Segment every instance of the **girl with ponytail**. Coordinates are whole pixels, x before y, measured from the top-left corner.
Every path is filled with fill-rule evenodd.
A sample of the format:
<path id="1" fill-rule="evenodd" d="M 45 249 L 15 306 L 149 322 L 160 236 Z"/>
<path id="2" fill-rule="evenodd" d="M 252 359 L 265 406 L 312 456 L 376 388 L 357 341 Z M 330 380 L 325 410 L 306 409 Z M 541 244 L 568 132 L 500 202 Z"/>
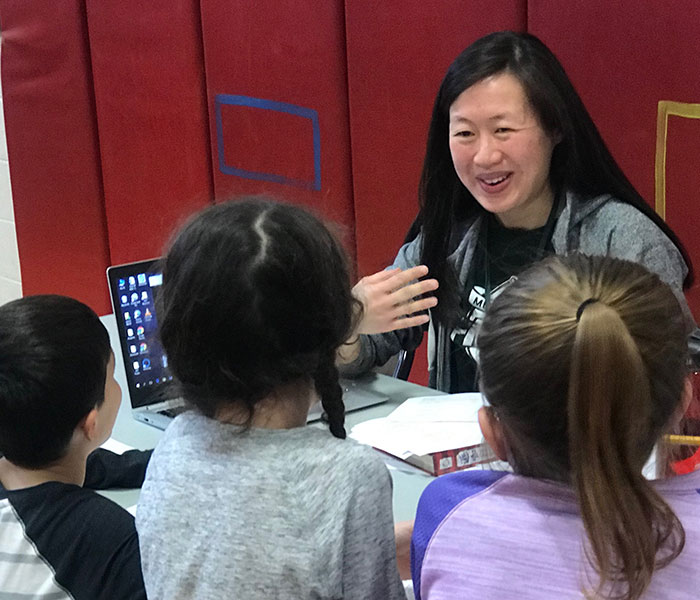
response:
<path id="1" fill-rule="evenodd" d="M 507 598 L 530 599 L 591 598 L 603 600 L 676 599 L 695 597 L 700 586 L 697 565 L 700 557 L 700 473 L 650 482 L 641 473 L 657 442 L 680 419 L 693 393 L 687 378 L 687 322 L 673 292 L 659 278 L 634 263 L 611 258 L 576 256 L 549 259 L 529 269 L 494 301 L 485 318 L 479 339 L 481 388 L 488 404 L 478 415 L 484 436 L 499 457 L 509 462 L 514 472 L 463 472 L 439 478 L 426 489 L 419 505 L 412 544 L 412 569 L 417 598 Z"/>
<path id="2" fill-rule="evenodd" d="M 396 566 L 390 475 L 376 452 L 345 438 L 344 406 L 335 363 L 337 349 L 350 333 L 357 310 L 350 289 L 346 259 L 340 245 L 320 220 L 303 209 L 262 198 L 246 198 L 206 208 L 180 230 L 163 260 L 163 285 L 158 298 L 161 340 L 171 368 L 191 409 L 173 420 L 154 453 L 140 499 L 137 518 L 144 575 L 149 598 L 169 600 L 224 597 L 247 598 L 392 599 L 405 597 Z M 320 400 L 331 430 L 305 426 L 310 406 Z"/>

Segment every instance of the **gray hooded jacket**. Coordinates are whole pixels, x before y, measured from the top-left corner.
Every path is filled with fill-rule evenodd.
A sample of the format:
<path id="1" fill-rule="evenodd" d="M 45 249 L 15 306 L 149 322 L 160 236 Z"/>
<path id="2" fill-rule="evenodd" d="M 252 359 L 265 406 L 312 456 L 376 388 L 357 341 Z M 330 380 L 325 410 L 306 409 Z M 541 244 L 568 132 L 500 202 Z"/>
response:
<path id="1" fill-rule="evenodd" d="M 583 200 L 574 193 L 567 192 L 565 205 L 558 218 L 553 232 L 552 245 L 556 255 L 565 255 L 575 252 L 591 255 L 606 255 L 635 262 L 655 273 L 673 289 L 694 329 L 695 325 L 682 291 L 683 281 L 687 273 L 687 268 L 682 256 L 674 244 L 653 222 L 637 209 L 608 195 Z M 384 363 L 403 348 L 415 348 L 423 336 L 419 327 L 381 334 L 361 336 L 359 356 L 351 363 L 338 367 L 344 376 L 356 376 Z M 449 331 L 431 321 L 428 328 L 428 359 L 431 385 L 443 391 L 450 391 L 449 349 L 450 345 Z M 462 238 L 448 259 L 458 274 L 460 283 L 465 283 L 470 267 L 483 220 L 480 216 L 460 226 L 452 235 Z M 401 248 L 392 266 L 406 269 L 419 264 L 421 235 Z"/>

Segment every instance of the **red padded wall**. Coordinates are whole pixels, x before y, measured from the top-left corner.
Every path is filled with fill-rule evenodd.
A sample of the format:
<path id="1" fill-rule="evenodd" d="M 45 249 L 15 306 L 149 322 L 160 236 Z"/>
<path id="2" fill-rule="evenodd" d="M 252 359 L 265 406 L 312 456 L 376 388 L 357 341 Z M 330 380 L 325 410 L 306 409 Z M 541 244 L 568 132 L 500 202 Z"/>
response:
<path id="1" fill-rule="evenodd" d="M 559 57 L 615 157 L 629 178 L 652 206 L 655 198 L 654 179 L 657 109 L 659 100 L 700 103 L 700 71 L 697 67 L 698 43 L 700 36 L 700 4 L 695 0 L 679 0 L 673 3 L 645 0 L 632 3 L 612 3 L 605 0 L 591 0 L 562 3 L 557 0 L 528 0 L 528 26 L 530 31 L 540 37 Z M 669 128 L 668 179 L 666 203 L 666 220 L 679 234 L 700 270 L 700 241 L 696 232 L 700 221 L 697 206 L 699 168 L 692 166 L 698 155 L 690 155 L 691 146 L 684 148 L 678 146 L 683 127 L 693 126 L 697 136 L 698 122 L 681 126 L 671 123 Z M 696 285 L 689 295 L 689 302 L 696 316 L 700 316 L 700 294 Z M 680 171 L 691 175 L 672 175 Z"/>
<path id="2" fill-rule="evenodd" d="M 418 209 L 417 192 L 433 102 L 445 72 L 454 58 L 474 40 L 492 31 L 505 29 L 524 30 L 526 23 L 526 0 L 507 0 L 485 4 L 482 0 L 461 0 L 453 2 L 427 2 L 423 0 L 407 0 L 399 3 L 368 0 L 346 0 L 346 20 L 353 179 L 356 225 L 358 268 L 363 275 L 375 272 L 391 263 Z"/>
<path id="3" fill-rule="evenodd" d="M 2 21 L 2 79 L 8 148 L 17 234 L 24 294 L 57 293 L 73 296 L 85 302 L 101 314 L 111 311 L 103 273 L 109 262 L 102 194 L 91 73 L 84 11 L 80 0 L 65 0 L 58 5 L 54 0 L 1 0 L 0 17 Z"/>
<path id="4" fill-rule="evenodd" d="M 175 226 L 187 215 L 213 201 L 199 8 L 197 0 L 172 0 L 164 4 L 124 0 L 117 3 L 100 0 L 87 0 L 87 12 L 92 60 L 106 210 L 112 261 L 118 263 L 158 256 Z"/>
<path id="5" fill-rule="evenodd" d="M 200 0 L 212 145 L 212 161 L 216 199 L 223 199 L 233 195 L 266 192 L 318 209 L 322 214 L 351 228 L 354 222 L 350 168 L 343 4 L 341 0 L 327 0 L 323 2 L 285 3 L 274 0 L 262 0 L 252 5 L 247 2 L 227 0 Z M 217 110 L 219 114 L 220 134 L 217 139 Z M 317 139 L 314 134 L 315 118 Z"/>

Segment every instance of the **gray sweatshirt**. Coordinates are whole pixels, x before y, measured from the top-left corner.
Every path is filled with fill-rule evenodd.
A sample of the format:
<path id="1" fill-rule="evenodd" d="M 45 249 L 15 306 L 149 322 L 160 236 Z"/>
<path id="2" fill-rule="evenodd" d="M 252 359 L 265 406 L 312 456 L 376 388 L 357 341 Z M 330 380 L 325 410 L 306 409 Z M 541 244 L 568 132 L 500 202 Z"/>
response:
<path id="1" fill-rule="evenodd" d="M 687 268 L 681 254 L 673 243 L 652 221 L 636 208 L 607 195 L 584 199 L 569 191 L 553 232 L 552 243 L 556 255 L 564 255 L 576 252 L 592 255 L 606 255 L 638 263 L 655 273 L 672 288 L 687 316 L 689 324 L 695 325 L 684 297 L 682 287 Z M 384 363 L 403 348 L 416 348 L 423 334 L 418 327 L 376 335 L 361 336 L 360 354 L 353 363 L 338 366 L 341 373 L 347 376 L 356 376 Z M 431 385 L 443 391 L 450 391 L 450 375 L 449 360 L 450 332 L 432 322 L 429 326 L 428 357 Z M 483 218 L 479 217 L 463 224 L 452 233 L 455 249 L 448 258 L 458 274 L 461 284 L 467 279 Z M 420 264 L 421 235 L 401 248 L 392 266 L 404 269 Z"/>
<path id="2" fill-rule="evenodd" d="M 289 599 L 406 599 L 396 566 L 390 475 L 377 452 L 350 440 L 338 440 L 325 430 L 313 427 L 300 427 L 286 430 L 258 429 L 243 430 L 191 412 L 178 416 L 166 431 L 151 460 L 141 494 L 136 517 L 146 589 L 150 600 Z"/>

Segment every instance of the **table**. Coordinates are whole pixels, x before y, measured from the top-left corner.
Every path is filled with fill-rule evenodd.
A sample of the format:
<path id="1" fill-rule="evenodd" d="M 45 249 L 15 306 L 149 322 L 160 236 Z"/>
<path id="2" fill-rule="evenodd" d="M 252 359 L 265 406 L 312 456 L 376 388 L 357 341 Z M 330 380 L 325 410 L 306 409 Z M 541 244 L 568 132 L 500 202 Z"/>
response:
<path id="1" fill-rule="evenodd" d="M 162 435 L 162 431 L 137 421 L 132 417 L 126 382 L 126 377 L 119 342 L 115 317 L 111 314 L 103 316 L 101 320 L 109 332 L 111 344 L 115 355 L 115 378 L 122 388 L 123 394 L 122 402 L 116 420 L 112 435 L 115 440 L 139 449 L 147 449 L 155 447 Z M 435 390 L 380 374 L 370 374 L 361 379 L 359 385 L 364 388 L 381 393 L 390 399 L 386 403 L 350 413 L 346 416 L 346 428 L 349 432 L 354 425 L 367 420 L 386 416 L 407 398 L 418 396 L 438 395 L 442 393 Z M 400 469 L 389 466 L 393 482 L 393 504 L 395 521 L 409 520 L 414 518 L 419 497 L 433 477 L 409 466 Z M 110 490 L 102 493 L 125 507 L 131 506 L 137 503 L 140 490 Z M 388 460 L 390 465 L 395 461 Z"/>

